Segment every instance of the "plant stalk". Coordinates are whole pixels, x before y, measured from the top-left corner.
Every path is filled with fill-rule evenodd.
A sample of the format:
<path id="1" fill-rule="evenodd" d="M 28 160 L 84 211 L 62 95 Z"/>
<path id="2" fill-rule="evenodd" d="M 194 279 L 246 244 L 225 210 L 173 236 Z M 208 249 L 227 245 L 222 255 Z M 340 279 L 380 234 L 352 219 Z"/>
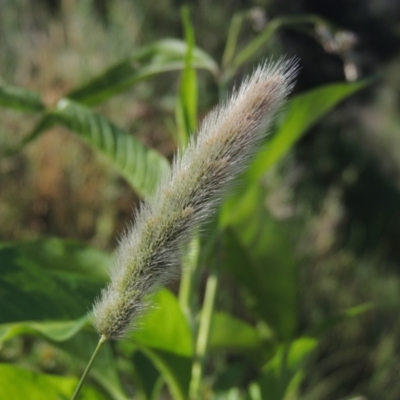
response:
<path id="1" fill-rule="evenodd" d="M 97 355 L 100 349 L 107 339 L 104 335 L 102 335 L 84 371 L 72 397 L 71 400 L 75 400 L 77 399 L 80 392 L 88 374 Z"/>
<path id="2" fill-rule="evenodd" d="M 189 245 L 189 250 L 187 254 L 183 257 L 182 262 L 182 272 L 180 285 L 179 292 L 179 299 L 180 305 L 192 329 L 194 326 L 193 307 L 194 299 L 194 295 L 193 291 L 196 278 L 196 272 L 198 259 L 199 255 L 200 243 L 199 238 L 197 233 L 196 235 L 192 240 Z"/>
<path id="3" fill-rule="evenodd" d="M 208 344 L 210 330 L 215 300 L 218 284 L 218 273 L 216 268 L 213 268 L 209 276 L 207 281 L 205 294 L 202 311 L 201 312 L 199 328 L 196 346 L 195 357 L 192 368 L 192 376 L 190 384 L 189 393 L 190 400 L 196 400 L 200 398 L 200 393 L 203 370 Z"/>

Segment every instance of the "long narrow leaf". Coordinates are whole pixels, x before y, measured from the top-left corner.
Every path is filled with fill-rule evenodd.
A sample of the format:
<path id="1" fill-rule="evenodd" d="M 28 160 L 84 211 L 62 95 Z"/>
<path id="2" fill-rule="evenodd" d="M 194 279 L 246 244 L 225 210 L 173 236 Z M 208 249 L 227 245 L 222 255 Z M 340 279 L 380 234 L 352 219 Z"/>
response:
<path id="1" fill-rule="evenodd" d="M 0 84 L 0 106 L 7 108 L 10 108 L 26 112 L 41 112 L 46 108 L 42 102 L 39 94 L 35 92 L 21 89 L 16 87 Z"/>
<path id="2" fill-rule="evenodd" d="M 127 180 L 139 195 L 145 197 L 152 193 L 162 175 L 168 171 L 169 163 L 160 153 L 145 146 L 127 132 L 118 127 L 105 118 L 86 107 L 67 99 L 60 99 L 54 109 L 46 114 L 31 133 L 24 140 L 20 148 L 35 139 L 46 130 L 57 124 L 64 126 L 74 132 L 96 150 L 100 152 Z"/>
<path id="3" fill-rule="evenodd" d="M 250 61 L 254 58 L 263 46 L 265 46 L 278 29 L 282 27 L 311 23 L 322 23 L 327 24 L 322 18 L 315 15 L 304 15 L 300 16 L 293 16 L 276 18 L 269 22 L 263 31 L 262 31 L 235 56 L 224 74 L 224 81 L 229 80 L 244 63 Z"/>
<path id="4" fill-rule="evenodd" d="M 169 167 L 168 161 L 159 153 L 146 147 L 132 136 L 100 115 L 93 112 L 87 108 L 69 100 L 61 99 L 53 113 L 54 117 L 58 123 L 72 130 L 87 142 L 94 148 L 102 153 L 111 163 L 127 180 L 137 192 L 139 194 L 144 197 L 149 195 L 153 192 L 159 181 L 160 177 L 168 171 Z"/>
<path id="5" fill-rule="evenodd" d="M 222 67 L 227 68 L 231 62 L 234 56 L 236 49 L 238 39 L 240 30 L 245 14 L 245 13 L 241 12 L 235 14 L 232 18 L 229 28 L 225 47 L 222 59 Z"/>
<path id="6" fill-rule="evenodd" d="M 197 99 L 198 95 L 197 90 L 197 76 L 195 68 L 192 66 L 194 59 L 194 49 L 195 41 L 194 30 L 190 20 L 189 13 L 187 8 L 182 8 L 182 17 L 185 34 L 185 38 L 187 45 L 187 52 L 185 56 L 185 66 L 182 72 L 179 87 L 179 94 L 176 109 L 176 114 L 177 126 L 179 134 L 179 142 L 183 147 L 188 141 L 189 135 L 195 131 L 197 123 Z"/>
<path id="7" fill-rule="evenodd" d="M 141 48 L 136 51 L 126 60 L 112 67 L 104 73 L 87 84 L 69 93 L 67 97 L 86 105 L 94 105 L 102 102 L 119 93 L 123 92 L 136 83 L 142 80 L 161 73 L 183 69 L 185 66 L 185 59 L 187 52 L 187 45 L 184 41 L 173 39 L 164 39 L 148 46 Z M 210 71 L 215 77 L 218 73 L 218 67 L 215 61 L 206 53 L 198 48 L 194 48 L 192 66 Z"/>
<path id="8" fill-rule="evenodd" d="M 321 118 L 329 111 L 341 101 L 370 83 L 372 81 L 364 81 L 349 84 L 345 83 L 333 84 L 320 87 L 299 95 L 292 99 L 287 107 L 283 121 L 279 128 L 270 141 L 265 144 L 263 149 L 258 153 L 247 174 L 249 181 L 254 181 L 258 179 L 293 146 L 300 137 Z"/>

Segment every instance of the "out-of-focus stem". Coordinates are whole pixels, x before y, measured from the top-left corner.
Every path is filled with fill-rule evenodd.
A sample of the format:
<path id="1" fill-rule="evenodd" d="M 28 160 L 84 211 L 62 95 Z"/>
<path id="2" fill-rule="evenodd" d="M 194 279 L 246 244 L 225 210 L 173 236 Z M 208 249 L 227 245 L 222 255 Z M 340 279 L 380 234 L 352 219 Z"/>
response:
<path id="1" fill-rule="evenodd" d="M 213 268 L 209 276 L 207 281 L 203 306 L 201 313 L 199 328 L 195 352 L 195 357 L 192 368 L 192 375 L 189 392 L 189 396 L 190 400 L 195 400 L 200 399 L 200 395 L 201 383 L 203 375 L 203 370 L 208 344 L 210 329 L 214 307 L 215 300 L 218 283 L 218 273 L 215 267 Z"/>
<path id="2" fill-rule="evenodd" d="M 71 399 L 72 400 L 76 400 L 81 390 L 87 376 L 96 357 L 100 349 L 103 344 L 108 339 L 103 335 L 102 335 L 90 359 L 83 373 L 76 389 Z"/>
<path id="3" fill-rule="evenodd" d="M 179 293 L 179 299 L 180 305 L 191 327 L 193 327 L 193 305 L 194 287 L 196 278 L 196 274 L 197 264 L 200 246 L 200 241 L 197 234 L 192 240 L 189 245 L 189 250 L 187 254 L 183 257 L 182 264 L 182 272 Z"/>

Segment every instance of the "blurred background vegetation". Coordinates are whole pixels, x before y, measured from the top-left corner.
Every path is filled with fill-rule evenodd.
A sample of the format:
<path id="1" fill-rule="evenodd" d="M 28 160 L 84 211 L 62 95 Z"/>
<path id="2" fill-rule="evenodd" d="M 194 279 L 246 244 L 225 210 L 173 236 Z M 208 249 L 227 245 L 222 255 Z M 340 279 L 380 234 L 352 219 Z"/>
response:
<path id="1" fill-rule="evenodd" d="M 222 0 L 199 0 L 188 3 L 198 46 L 221 61 L 231 19 L 239 11 L 248 12 L 238 46 L 254 38 L 276 17 L 315 14 L 327 21 L 328 25 L 282 26 L 259 51 L 253 62 L 275 55 L 285 54 L 299 58 L 301 67 L 295 94 L 328 83 L 350 81 L 373 77 L 375 83 L 344 102 L 315 125 L 277 165 L 270 169 L 264 180 L 267 189 L 266 206 L 288 239 L 297 264 L 298 278 L 297 303 L 300 332 L 306 332 L 345 309 L 371 302 L 373 309 L 337 325 L 325 335 L 308 361 L 301 392 L 308 399 L 339 399 L 346 398 L 395 400 L 400 398 L 400 138 L 399 134 L 400 80 L 400 2 L 393 0 Z M 44 103 L 51 106 L 64 94 L 116 63 L 129 57 L 134 49 L 167 37 L 183 38 L 180 9 L 184 2 L 173 0 L 141 1 L 127 0 L 0 0 L 0 79 L 7 84 L 40 92 Z M 139 198 L 130 186 L 95 153 L 67 130 L 55 126 L 14 156 L 0 159 L 0 238 L 3 242 L 49 236 L 78 239 L 99 248 L 112 251 Z M 176 149 L 170 133 L 180 75 L 172 72 L 141 83 L 94 108 L 170 159 Z M 33 358 L 42 371 L 59 373 L 67 369 L 56 352 L 39 340 L 31 350 L 31 338 L 19 338 L 0 347 L 2 361 Z M 39 119 L 34 115 L 26 116 L 12 110 L 0 108 L 0 148 L 8 148 L 21 142 Z M 208 73 L 199 71 L 199 117 L 203 116 L 218 99 L 218 91 Z M 237 293 L 234 283 L 228 277 L 221 282 L 225 289 L 217 298 L 217 307 L 234 307 L 228 297 Z M 235 77 L 237 83 L 250 66 L 240 68 Z M 241 363 L 233 355 L 229 362 L 234 366 Z M 245 311 L 235 310 L 236 314 L 246 319 Z"/>

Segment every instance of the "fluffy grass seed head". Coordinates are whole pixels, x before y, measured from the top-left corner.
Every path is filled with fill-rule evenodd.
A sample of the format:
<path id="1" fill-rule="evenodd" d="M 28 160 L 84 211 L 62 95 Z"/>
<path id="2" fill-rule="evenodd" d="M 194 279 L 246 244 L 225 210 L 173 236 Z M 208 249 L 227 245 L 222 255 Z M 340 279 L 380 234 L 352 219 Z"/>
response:
<path id="1" fill-rule="evenodd" d="M 141 205 L 132 225 L 121 240 L 116 253 L 116 260 L 110 274 L 111 281 L 95 302 L 92 313 L 92 320 L 99 334 L 108 339 L 118 339 L 135 326 L 131 322 L 144 310 L 146 296 L 176 275 L 183 246 L 190 238 L 193 231 L 211 215 L 228 184 L 243 170 L 254 153 L 261 139 L 266 135 L 271 121 L 291 90 L 297 67 L 293 61 L 281 60 L 274 64 L 266 63 L 258 67 L 252 75 L 246 78 L 238 90 L 234 91 L 226 102 L 213 110 L 203 121 L 197 135 L 193 135 L 186 149 L 178 153 L 173 163 L 171 172 L 165 177 L 152 197 Z"/>

